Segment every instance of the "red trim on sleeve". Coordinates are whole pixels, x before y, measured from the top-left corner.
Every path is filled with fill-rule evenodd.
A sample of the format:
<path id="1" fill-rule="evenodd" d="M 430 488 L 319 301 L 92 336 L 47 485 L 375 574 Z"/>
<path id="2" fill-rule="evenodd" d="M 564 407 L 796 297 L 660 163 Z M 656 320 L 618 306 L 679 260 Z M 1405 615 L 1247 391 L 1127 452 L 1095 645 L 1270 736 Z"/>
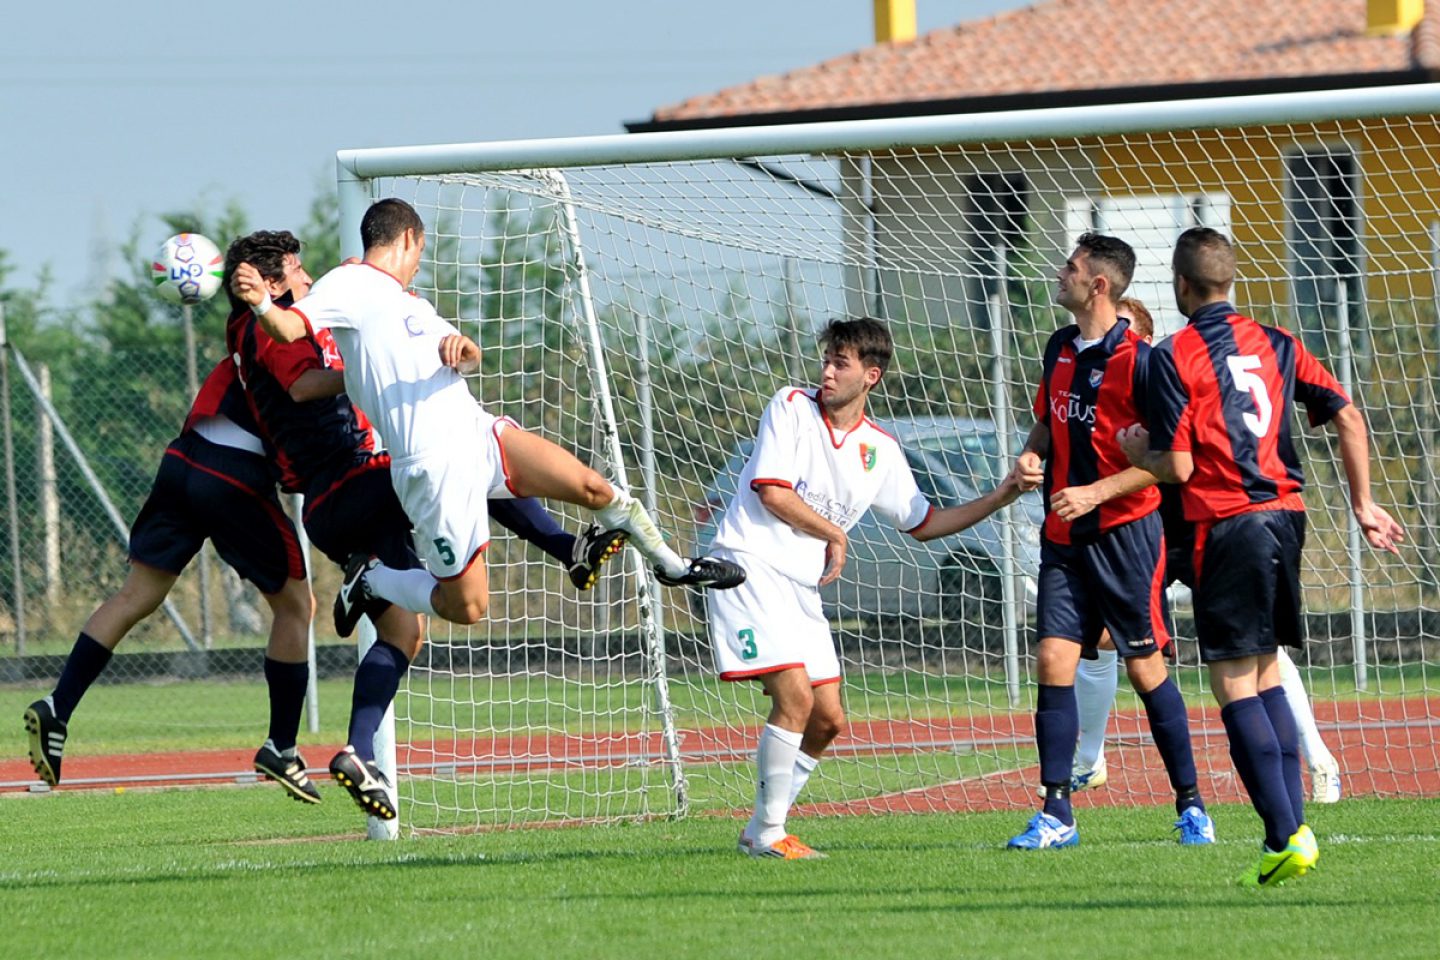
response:
<path id="1" fill-rule="evenodd" d="M 774 478 L 756 478 L 751 481 L 751 489 L 753 490 L 761 486 L 774 486 L 789 489 L 793 489 L 793 485 L 790 481 Z"/>
<path id="2" fill-rule="evenodd" d="M 935 511 L 934 504 L 928 504 L 925 518 L 917 525 L 902 532 L 912 535 L 924 527 L 929 522 Z"/>

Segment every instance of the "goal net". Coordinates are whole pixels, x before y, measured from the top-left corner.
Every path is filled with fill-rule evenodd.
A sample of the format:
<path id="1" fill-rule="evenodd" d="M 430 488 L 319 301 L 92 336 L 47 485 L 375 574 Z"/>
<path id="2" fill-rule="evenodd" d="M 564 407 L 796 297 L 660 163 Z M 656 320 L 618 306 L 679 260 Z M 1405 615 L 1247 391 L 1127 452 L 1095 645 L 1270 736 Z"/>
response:
<path id="1" fill-rule="evenodd" d="M 813 385 L 818 372 L 817 330 L 832 317 L 872 314 L 891 324 L 897 357 L 871 401 L 870 416 L 901 439 L 920 485 L 938 505 L 964 501 L 989 488 L 1008 468 L 1028 427 L 1044 338 L 1069 319 L 1052 305 L 1053 277 L 1079 233 L 1094 229 L 1126 238 L 1140 257 L 1132 292 L 1154 312 L 1157 339 L 1184 324 L 1170 294 L 1169 253 L 1180 230 L 1203 223 L 1234 236 L 1241 266 L 1234 298 L 1242 312 L 1295 331 L 1347 386 L 1370 418 L 1376 495 L 1411 531 L 1399 559 L 1364 550 L 1349 515 L 1333 432 L 1291 424 L 1307 471 L 1311 530 L 1304 561 L 1307 649 L 1297 657 L 1323 734 L 1352 794 L 1410 795 L 1440 792 L 1433 728 L 1440 714 L 1436 603 L 1440 344 L 1435 303 L 1440 244 L 1440 93 L 1416 90 L 1152 105 L 1123 115 L 1093 108 L 1008 115 L 342 153 L 342 216 L 349 232 L 370 199 L 398 195 L 417 206 L 431 233 L 418 289 L 483 346 L 483 372 L 472 389 L 486 407 L 560 443 L 643 498 L 682 554 L 703 551 L 744 463 L 762 405 L 784 384 Z M 757 686 L 713 677 L 700 597 L 650 583 L 636 551 L 626 551 L 589 594 L 572 589 L 561 565 L 497 528 L 488 620 L 469 630 L 436 623 L 396 705 L 403 817 L 414 829 L 454 829 L 741 810 L 752 800 L 751 750 L 768 707 Z M 823 593 L 841 656 L 849 726 L 799 801 L 810 812 L 968 810 L 1033 803 L 1033 604 L 1041 505 L 1034 494 L 967 533 L 922 545 L 868 518 L 855 529 L 844 578 Z M 1108 753 L 1111 784 L 1096 802 L 1160 803 L 1171 794 L 1137 701 L 1121 683 Z M 1172 590 L 1180 654 L 1177 673 L 1190 706 L 1203 789 L 1223 799 L 1239 796 L 1218 718 L 1197 666 L 1187 596 Z M 573 532 L 586 522 L 575 510 L 550 505 Z"/>

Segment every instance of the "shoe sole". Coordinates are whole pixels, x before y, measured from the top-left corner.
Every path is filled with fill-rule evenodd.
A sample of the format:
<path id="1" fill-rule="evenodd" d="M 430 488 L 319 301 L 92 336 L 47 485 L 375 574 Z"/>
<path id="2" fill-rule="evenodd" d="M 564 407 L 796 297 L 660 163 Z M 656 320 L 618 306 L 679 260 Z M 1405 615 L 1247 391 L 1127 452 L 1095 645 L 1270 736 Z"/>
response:
<path id="1" fill-rule="evenodd" d="M 384 820 L 392 820 L 396 818 L 396 812 L 386 798 L 384 802 L 369 795 L 371 791 L 362 790 L 354 777 L 342 768 L 332 767 L 330 771 L 335 780 L 346 789 L 358 807 L 366 814 Z M 379 788 L 382 794 L 383 788 Z"/>
<path id="2" fill-rule="evenodd" d="M 275 773 L 268 768 L 259 763 L 253 763 L 254 769 L 268 779 L 277 783 L 294 799 L 300 802 L 313 805 L 321 803 L 323 799 L 318 795 L 311 795 L 299 786 L 291 782 L 287 777 Z"/>
<path id="3" fill-rule="evenodd" d="M 572 582 L 578 591 L 583 592 L 589 591 L 598 580 L 604 564 L 622 551 L 629 538 L 628 532 L 621 530 L 616 532 L 603 551 L 591 564 L 589 578 L 582 584 Z"/>
<path id="4" fill-rule="evenodd" d="M 24 715 L 25 727 L 30 739 L 28 755 L 35 774 L 50 787 L 56 787 L 59 779 L 45 756 L 41 739 L 41 721 L 37 712 L 32 708 L 27 708 Z"/>

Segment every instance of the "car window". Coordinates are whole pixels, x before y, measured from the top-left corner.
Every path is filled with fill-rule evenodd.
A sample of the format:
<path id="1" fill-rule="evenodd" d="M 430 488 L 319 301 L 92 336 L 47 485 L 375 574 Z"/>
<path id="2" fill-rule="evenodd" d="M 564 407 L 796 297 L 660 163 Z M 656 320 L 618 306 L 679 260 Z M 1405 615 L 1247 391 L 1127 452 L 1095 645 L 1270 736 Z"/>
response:
<path id="1" fill-rule="evenodd" d="M 995 433 L 971 433 L 919 438 L 912 445 L 925 454 L 929 459 L 942 465 L 946 473 L 959 479 L 974 490 L 986 490 L 995 485 L 1004 475 Z"/>

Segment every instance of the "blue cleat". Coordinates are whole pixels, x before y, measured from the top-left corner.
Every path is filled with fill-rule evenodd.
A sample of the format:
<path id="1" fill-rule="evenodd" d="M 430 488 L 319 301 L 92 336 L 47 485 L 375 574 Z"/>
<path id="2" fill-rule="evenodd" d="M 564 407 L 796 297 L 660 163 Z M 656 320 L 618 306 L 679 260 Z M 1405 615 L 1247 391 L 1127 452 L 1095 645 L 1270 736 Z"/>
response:
<path id="1" fill-rule="evenodd" d="M 1213 820 L 1202 810 L 1195 805 L 1186 808 L 1174 825 L 1174 829 L 1179 832 L 1178 841 L 1181 845 L 1201 845 L 1212 844 L 1216 842 Z"/>
<path id="2" fill-rule="evenodd" d="M 1028 823 L 1025 831 L 1009 840 L 1007 844 L 1007 849 L 1034 850 L 1076 846 L 1079 842 L 1078 831 L 1075 825 L 1065 825 L 1055 817 L 1042 811 L 1035 814 Z"/>

